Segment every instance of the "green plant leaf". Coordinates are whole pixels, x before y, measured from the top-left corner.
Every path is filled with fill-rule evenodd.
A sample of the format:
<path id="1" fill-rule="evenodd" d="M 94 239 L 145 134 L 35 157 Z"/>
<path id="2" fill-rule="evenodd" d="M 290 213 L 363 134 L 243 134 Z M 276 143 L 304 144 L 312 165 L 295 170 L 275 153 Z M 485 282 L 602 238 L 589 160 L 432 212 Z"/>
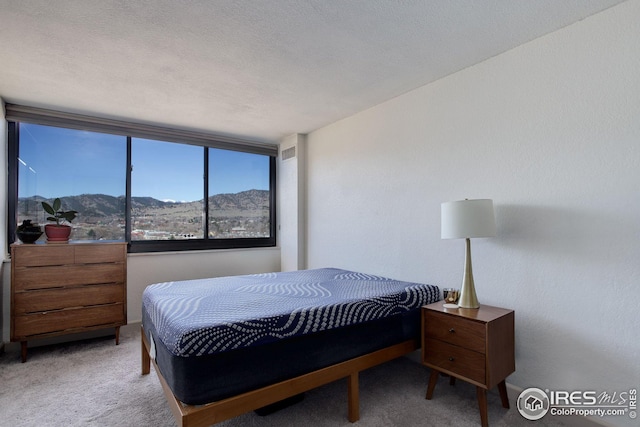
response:
<path id="1" fill-rule="evenodd" d="M 51 215 L 55 215 L 56 213 L 56 212 L 51 205 L 50 205 L 46 202 L 41 202 L 42 206 L 45 211 L 46 212 Z M 50 220 L 49 217 L 48 220 Z"/>
<path id="2" fill-rule="evenodd" d="M 68 211 L 64 212 L 61 212 L 61 216 L 66 220 L 69 222 L 72 222 L 76 217 L 77 211 Z"/>
<path id="3" fill-rule="evenodd" d="M 55 221 L 58 226 L 61 220 L 65 220 L 70 223 L 76 218 L 77 212 L 76 210 L 65 211 L 61 209 L 61 202 L 60 198 L 56 198 L 53 202 L 53 206 L 48 204 L 47 202 L 41 202 L 44 210 L 50 215 L 47 219 L 49 221 Z"/>

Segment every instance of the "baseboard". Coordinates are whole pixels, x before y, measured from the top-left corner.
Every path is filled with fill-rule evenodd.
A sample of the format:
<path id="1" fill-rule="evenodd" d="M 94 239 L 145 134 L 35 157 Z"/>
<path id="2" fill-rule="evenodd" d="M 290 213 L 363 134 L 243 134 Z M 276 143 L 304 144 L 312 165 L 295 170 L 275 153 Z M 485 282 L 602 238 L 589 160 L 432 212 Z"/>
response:
<path id="1" fill-rule="evenodd" d="M 585 417 L 576 415 L 570 416 L 553 416 L 548 414 L 544 417 L 553 417 L 568 427 L 614 427 L 614 425 L 606 422 L 599 418 L 591 417 Z M 506 383 L 508 397 L 513 408 L 517 408 L 517 400 L 520 394 L 524 389 L 521 388 L 509 383 Z"/>

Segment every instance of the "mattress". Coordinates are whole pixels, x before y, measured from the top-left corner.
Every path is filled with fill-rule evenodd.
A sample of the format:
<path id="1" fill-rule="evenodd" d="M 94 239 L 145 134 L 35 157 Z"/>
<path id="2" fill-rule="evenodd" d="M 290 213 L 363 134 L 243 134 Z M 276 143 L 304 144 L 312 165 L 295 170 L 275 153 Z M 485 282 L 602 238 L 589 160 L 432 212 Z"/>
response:
<path id="1" fill-rule="evenodd" d="M 221 399 L 299 375 L 410 339 L 418 339 L 420 327 L 419 308 L 439 299 L 439 289 L 435 286 L 401 281 L 338 269 L 321 269 L 161 283 L 147 287 L 143 295 L 143 326 L 152 348 L 151 354 L 176 397 L 184 403 L 202 404 Z"/>

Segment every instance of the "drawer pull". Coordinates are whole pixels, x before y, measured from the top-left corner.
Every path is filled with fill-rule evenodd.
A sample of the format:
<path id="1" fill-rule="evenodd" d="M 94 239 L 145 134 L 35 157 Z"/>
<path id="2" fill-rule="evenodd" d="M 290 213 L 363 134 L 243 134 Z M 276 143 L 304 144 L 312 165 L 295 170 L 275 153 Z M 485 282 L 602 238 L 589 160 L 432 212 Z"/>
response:
<path id="1" fill-rule="evenodd" d="M 448 360 L 452 362 L 455 360 L 454 357 L 449 357 Z"/>
<path id="2" fill-rule="evenodd" d="M 449 329 L 449 333 L 455 333 L 455 329 L 454 328 L 450 328 L 452 329 Z"/>

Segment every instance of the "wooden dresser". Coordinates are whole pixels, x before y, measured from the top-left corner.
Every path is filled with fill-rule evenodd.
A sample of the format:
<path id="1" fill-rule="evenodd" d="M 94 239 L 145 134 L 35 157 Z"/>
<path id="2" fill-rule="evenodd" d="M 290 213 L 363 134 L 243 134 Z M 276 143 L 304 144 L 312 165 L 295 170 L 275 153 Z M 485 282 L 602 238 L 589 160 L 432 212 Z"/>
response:
<path id="1" fill-rule="evenodd" d="M 509 408 L 509 404 L 505 381 L 506 377 L 515 371 L 514 336 L 514 311 L 506 309 L 484 305 L 477 309 L 468 309 L 464 308 L 448 309 L 444 307 L 442 301 L 422 307 L 422 363 L 432 369 L 426 396 L 430 401 L 440 372 L 451 376 L 451 385 L 458 378 L 476 385 L 478 402 L 482 426 L 488 426 L 488 420 L 486 391 L 497 386 L 500 393 L 503 407 Z"/>
<path id="2" fill-rule="evenodd" d="M 81 242 L 64 244 L 11 244 L 11 341 L 21 341 L 23 363 L 27 360 L 27 340 L 106 328 L 115 327 L 117 345 L 119 341 L 119 328 L 127 323 L 126 314 L 126 243 Z"/>

